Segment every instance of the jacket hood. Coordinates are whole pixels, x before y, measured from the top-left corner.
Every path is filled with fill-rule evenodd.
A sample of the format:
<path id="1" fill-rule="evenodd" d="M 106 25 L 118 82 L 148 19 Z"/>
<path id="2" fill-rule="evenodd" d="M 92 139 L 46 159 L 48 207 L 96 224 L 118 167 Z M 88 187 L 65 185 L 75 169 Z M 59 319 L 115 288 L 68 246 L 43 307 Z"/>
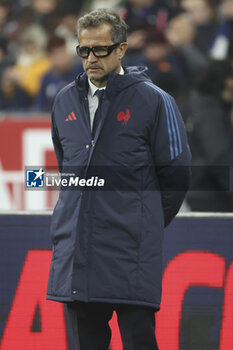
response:
<path id="1" fill-rule="evenodd" d="M 127 88 L 135 84 L 146 81 L 152 81 L 145 72 L 149 69 L 147 67 L 139 66 L 131 66 L 129 67 L 123 67 L 125 74 L 123 75 L 111 72 L 109 75 L 107 84 L 106 89 L 106 94 L 110 95 L 114 95 Z M 86 96 L 88 89 L 88 79 L 85 72 L 79 75 L 75 80 L 77 88 L 81 94 Z"/>

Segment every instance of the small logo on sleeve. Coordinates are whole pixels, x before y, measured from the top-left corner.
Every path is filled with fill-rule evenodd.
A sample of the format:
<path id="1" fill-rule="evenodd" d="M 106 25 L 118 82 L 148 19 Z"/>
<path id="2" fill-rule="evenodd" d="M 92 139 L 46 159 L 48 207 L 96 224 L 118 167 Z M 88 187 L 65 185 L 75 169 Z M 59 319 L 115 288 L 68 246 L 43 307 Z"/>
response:
<path id="1" fill-rule="evenodd" d="M 65 120 L 66 121 L 70 121 L 77 120 L 76 116 L 74 112 L 71 112 Z"/>
<path id="2" fill-rule="evenodd" d="M 41 167 L 39 170 L 27 170 L 26 173 L 26 187 L 29 188 L 40 188 L 44 187 L 44 175 L 45 173 Z"/>
<path id="3" fill-rule="evenodd" d="M 123 125 L 127 125 L 127 123 L 131 116 L 130 114 L 130 110 L 128 109 L 126 109 L 126 114 L 124 111 L 120 111 L 118 114 L 117 119 L 119 122 L 123 121 L 122 125 L 123 123 Z"/>

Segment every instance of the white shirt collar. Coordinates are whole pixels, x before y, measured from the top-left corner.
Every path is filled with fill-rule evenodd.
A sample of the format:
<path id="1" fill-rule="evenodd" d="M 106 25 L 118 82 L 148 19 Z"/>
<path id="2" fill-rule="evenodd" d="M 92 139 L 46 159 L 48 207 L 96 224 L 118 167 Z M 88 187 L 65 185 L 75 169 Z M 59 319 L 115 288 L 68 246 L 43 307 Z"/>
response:
<path id="1" fill-rule="evenodd" d="M 89 91 L 92 97 L 94 96 L 95 92 L 99 89 L 99 90 L 106 89 L 106 86 L 101 88 L 99 88 L 92 83 L 90 80 L 91 79 L 88 79 L 89 87 Z M 122 75 L 124 75 L 124 70 L 121 65 L 121 69 L 119 74 Z"/>

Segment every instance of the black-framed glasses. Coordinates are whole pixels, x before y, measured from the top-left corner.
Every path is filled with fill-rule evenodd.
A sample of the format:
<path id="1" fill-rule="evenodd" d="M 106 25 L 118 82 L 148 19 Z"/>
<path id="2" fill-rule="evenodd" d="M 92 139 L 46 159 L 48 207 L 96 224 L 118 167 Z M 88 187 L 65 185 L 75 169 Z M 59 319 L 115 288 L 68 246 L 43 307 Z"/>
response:
<path id="1" fill-rule="evenodd" d="M 79 45 L 76 47 L 76 51 L 79 56 L 83 58 L 88 58 L 88 57 L 91 51 L 95 57 L 99 58 L 106 57 L 110 55 L 112 51 L 120 45 L 120 43 L 118 43 L 108 46 L 97 46 L 90 48 L 91 47 L 81 46 Z"/>

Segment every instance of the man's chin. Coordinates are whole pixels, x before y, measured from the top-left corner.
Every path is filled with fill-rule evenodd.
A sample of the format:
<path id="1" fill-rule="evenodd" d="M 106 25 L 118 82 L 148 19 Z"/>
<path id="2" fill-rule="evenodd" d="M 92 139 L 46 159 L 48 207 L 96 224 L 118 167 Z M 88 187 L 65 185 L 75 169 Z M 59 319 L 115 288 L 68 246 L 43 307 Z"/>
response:
<path id="1" fill-rule="evenodd" d="M 107 81 L 108 77 L 108 75 L 102 75 L 94 73 L 93 74 L 89 72 L 88 77 L 91 81 L 91 83 L 92 81 L 94 85 L 96 81 L 96 83 L 103 83 Z"/>

